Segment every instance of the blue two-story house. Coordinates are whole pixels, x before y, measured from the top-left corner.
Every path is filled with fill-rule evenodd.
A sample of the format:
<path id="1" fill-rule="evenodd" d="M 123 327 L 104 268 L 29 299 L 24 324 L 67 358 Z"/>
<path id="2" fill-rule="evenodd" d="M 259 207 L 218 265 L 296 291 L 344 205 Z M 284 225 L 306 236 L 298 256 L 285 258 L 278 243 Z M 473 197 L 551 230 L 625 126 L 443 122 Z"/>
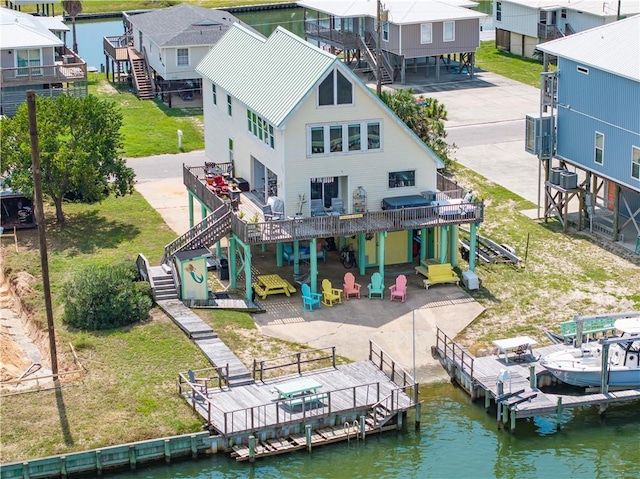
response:
<path id="1" fill-rule="evenodd" d="M 542 116 L 549 115 L 554 119 L 555 135 L 547 164 L 551 173 L 558 167 L 566 167 L 577 172 L 582 182 L 578 185 L 554 186 L 553 175 L 547 177 L 546 199 L 550 200 L 557 191 L 568 194 L 578 191 L 581 201 L 582 225 L 638 251 L 640 239 L 640 38 L 640 15 L 639 15 L 538 45 L 547 60 L 557 57 L 557 71 L 543 74 L 543 107 L 547 98 L 548 109 Z"/>

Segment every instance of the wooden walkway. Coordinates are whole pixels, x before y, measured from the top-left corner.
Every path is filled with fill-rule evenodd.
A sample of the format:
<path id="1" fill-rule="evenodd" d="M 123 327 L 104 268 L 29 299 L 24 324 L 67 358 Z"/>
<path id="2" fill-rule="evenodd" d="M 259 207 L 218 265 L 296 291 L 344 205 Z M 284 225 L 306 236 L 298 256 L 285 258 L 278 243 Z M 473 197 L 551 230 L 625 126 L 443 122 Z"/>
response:
<path id="1" fill-rule="evenodd" d="M 213 329 L 198 316 L 189 309 L 179 300 L 162 300 L 157 302 L 158 306 L 192 339 L 212 365 L 219 368 L 227 368 L 227 375 L 225 379 L 230 386 L 254 383 L 250 372 L 228 347 L 219 339 Z"/>
<path id="2" fill-rule="evenodd" d="M 540 357 L 571 347 L 563 344 L 559 344 L 533 349 L 533 355 L 526 355 L 523 361 L 506 363 L 503 357 L 495 356 L 475 357 L 446 337 L 442 331 L 438 330 L 438 339 L 433 351 L 450 374 L 474 399 L 484 397 L 487 410 L 492 400 L 497 406 L 498 423 L 507 424 L 510 417 L 510 428 L 515 429 L 515 419 L 544 415 L 557 414 L 559 428 L 563 409 L 599 405 L 602 414 L 608 404 L 640 400 L 640 389 L 610 391 L 606 393 L 564 394 L 549 393 L 538 388 L 549 384 L 556 379 L 538 362 Z M 505 381 L 500 382 L 500 375 L 504 375 Z"/>

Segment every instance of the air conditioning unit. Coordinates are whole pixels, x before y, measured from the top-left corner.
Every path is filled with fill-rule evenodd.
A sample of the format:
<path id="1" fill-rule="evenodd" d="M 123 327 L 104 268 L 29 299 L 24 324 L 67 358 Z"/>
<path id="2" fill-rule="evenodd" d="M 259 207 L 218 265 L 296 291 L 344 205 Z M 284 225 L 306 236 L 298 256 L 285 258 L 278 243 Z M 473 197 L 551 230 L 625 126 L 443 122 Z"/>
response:
<path id="1" fill-rule="evenodd" d="M 64 63 L 66 65 L 75 63 L 75 58 L 73 55 L 67 54 L 62 56 L 63 61 L 63 65 Z"/>
<path id="2" fill-rule="evenodd" d="M 553 149 L 554 121 L 554 117 L 549 116 L 531 115 L 526 115 L 525 147 L 525 151 L 532 154 L 549 158 L 553 156 Z"/>

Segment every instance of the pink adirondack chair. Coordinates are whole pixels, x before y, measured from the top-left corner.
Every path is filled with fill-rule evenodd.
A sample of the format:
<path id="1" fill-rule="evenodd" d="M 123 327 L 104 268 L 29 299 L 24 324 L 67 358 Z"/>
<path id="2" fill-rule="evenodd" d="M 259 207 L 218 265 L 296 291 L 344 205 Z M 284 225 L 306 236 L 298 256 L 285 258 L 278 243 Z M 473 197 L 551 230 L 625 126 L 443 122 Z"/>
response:
<path id="1" fill-rule="evenodd" d="M 360 299 L 360 291 L 361 285 L 355 282 L 355 278 L 353 274 L 347 271 L 344 276 L 343 288 L 344 290 L 344 296 L 345 300 L 349 300 L 349 296 L 354 296 Z"/>
<path id="2" fill-rule="evenodd" d="M 407 279 L 405 275 L 399 275 L 396 279 L 395 284 L 389 287 L 391 294 L 390 300 L 394 302 L 394 298 L 400 299 L 402 303 L 406 301 L 406 287 Z"/>

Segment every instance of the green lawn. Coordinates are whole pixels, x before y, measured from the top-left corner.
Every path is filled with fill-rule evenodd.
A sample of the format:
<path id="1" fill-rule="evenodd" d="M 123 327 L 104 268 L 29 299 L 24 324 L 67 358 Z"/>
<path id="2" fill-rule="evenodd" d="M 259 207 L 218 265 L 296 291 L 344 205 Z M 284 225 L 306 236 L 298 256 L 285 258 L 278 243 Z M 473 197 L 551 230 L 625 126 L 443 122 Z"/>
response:
<path id="1" fill-rule="evenodd" d="M 98 96 L 112 100 L 119 106 L 123 115 L 123 126 L 121 130 L 123 137 L 123 151 L 125 157 L 138 157 L 169 153 L 176 153 L 190 151 L 204 148 L 203 117 L 201 109 L 195 109 L 183 110 L 175 108 L 169 108 L 160 101 L 156 100 L 139 100 L 127 87 L 120 85 L 111 85 L 104 74 L 89 73 L 89 92 Z M 183 131 L 182 144 L 182 151 L 178 147 L 177 130 Z"/>
<path id="2" fill-rule="evenodd" d="M 537 88 L 540 88 L 540 74 L 543 70 L 543 64 L 536 60 L 524 58 L 495 48 L 495 41 L 483 41 L 476 53 L 476 66 L 483 70 L 492 72 Z"/>

